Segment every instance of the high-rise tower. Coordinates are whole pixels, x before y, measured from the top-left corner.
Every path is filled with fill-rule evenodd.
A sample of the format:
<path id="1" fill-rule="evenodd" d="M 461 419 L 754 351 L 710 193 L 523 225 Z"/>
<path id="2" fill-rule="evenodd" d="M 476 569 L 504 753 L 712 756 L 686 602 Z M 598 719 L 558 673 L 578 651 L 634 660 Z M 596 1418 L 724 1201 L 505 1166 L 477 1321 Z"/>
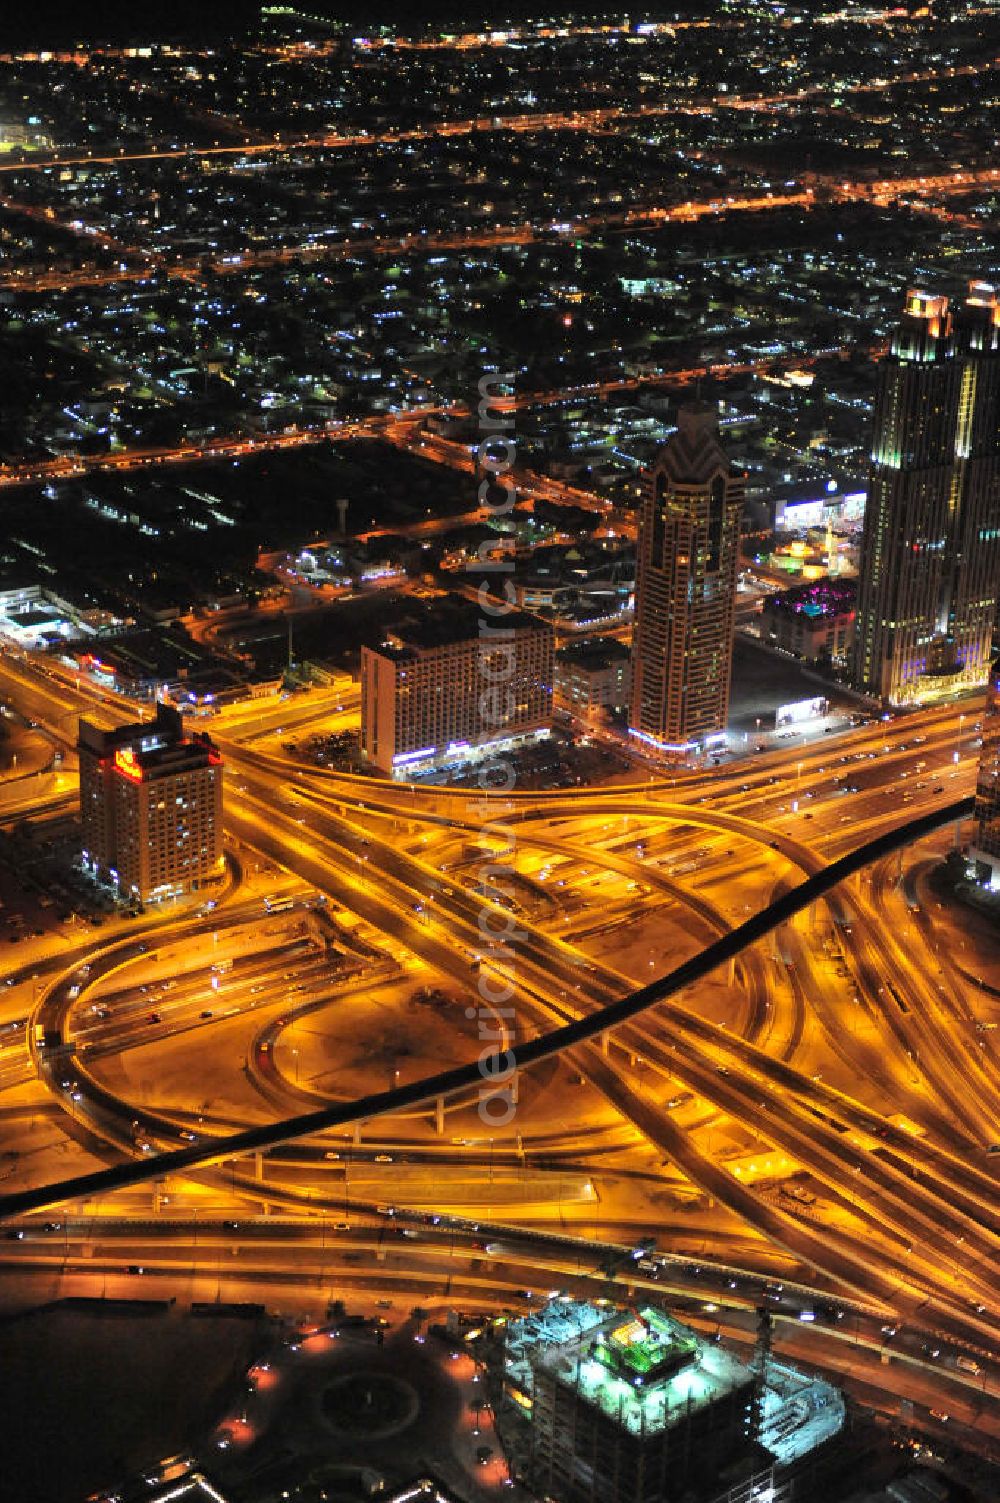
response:
<path id="1" fill-rule="evenodd" d="M 991 285 L 972 283 L 964 304 L 952 315 L 945 297 L 909 290 L 900 324 L 878 372 L 872 455 L 859 584 L 854 671 L 856 686 L 887 704 L 920 703 L 983 684 L 988 674 L 1000 571 L 1000 299 Z"/>
<path id="2" fill-rule="evenodd" d="M 143 903 L 192 891 L 222 874 L 222 759 L 207 733 L 184 734 L 181 714 L 175 708 L 158 702 L 155 719 L 105 730 L 83 719 L 79 723 L 80 796 L 84 867 L 116 885 L 123 896 Z"/>
<path id="3" fill-rule="evenodd" d="M 645 476 L 639 534 L 635 625 L 632 660 L 630 731 L 666 751 L 680 751 L 725 731 L 728 712 L 734 627 L 736 579 L 744 478 L 734 471 L 719 442 L 715 408 L 695 403 L 680 409 L 679 425 Z"/>
<path id="4" fill-rule="evenodd" d="M 975 812 L 976 829 L 969 855 L 976 866 L 978 877 L 993 887 L 1000 887 L 1000 659 L 991 668 L 982 722 L 982 741 L 977 778 Z"/>

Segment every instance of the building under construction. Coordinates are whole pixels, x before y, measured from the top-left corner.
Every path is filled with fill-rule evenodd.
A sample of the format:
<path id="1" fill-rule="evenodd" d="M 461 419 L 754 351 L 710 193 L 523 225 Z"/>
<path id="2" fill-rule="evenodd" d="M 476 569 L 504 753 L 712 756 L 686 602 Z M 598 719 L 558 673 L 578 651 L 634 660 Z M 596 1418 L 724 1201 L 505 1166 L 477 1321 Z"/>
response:
<path id="1" fill-rule="evenodd" d="M 718 1342 L 699 1335 L 654 1306 L 627 1312 L 583 1304 L 554 1302 L 547 1310 L 512 1324 L 506 1338 L 505 1393 L 530 1421 L 530 1481 L 535 1494 L 565 1503 L 667 1503 L 680 1498 L 715 1500 L 743 1479 L 754 1497 L 752 1478 L 770 1478 L 823 1443 L 843 1427 L 844 1409 L 837 1391 L 769 1360 L 749 1366 Z"/>

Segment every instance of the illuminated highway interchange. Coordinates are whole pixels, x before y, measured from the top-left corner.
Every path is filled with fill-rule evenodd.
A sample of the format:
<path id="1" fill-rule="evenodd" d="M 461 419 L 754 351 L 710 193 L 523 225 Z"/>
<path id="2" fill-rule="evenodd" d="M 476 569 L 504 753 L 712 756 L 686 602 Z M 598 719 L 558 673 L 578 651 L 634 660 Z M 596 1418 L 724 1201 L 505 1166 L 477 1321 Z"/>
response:
<path id="1" fill-rule="evenodd" d="M 39 925 L 0 964 L 2 1278 L 14 1306 L 70 1296 L 252 1302 L 321 1322 L 334 1298 L 361 1309 L 518 1315 L 559 1301 L 660 1302 L 697 1331 L 751 1354 L 760 1307 L 773 1315 L 775 1355 L 822 1374 L 890 1425 L 994 1463 L 1000 1455 L 1000 1033 L 1000 968 L 986 922 L 945 897 L 936 879 L 948 852 L 968 842 L 984 703 L 979 696 L 858 723 L 710 767 L 643 762 L 609 783 L 501 793 L 377 779 L 317 766 L 287 741 L 357 728 L 358 684 L 336 671 L 307 691 L 242 699 L 205 721 L 225 760 L 225 871 L 210 889 L 133 914 L 57 919 L 39 878 L 29 904 Z M 750 46 L 687 83 L 703 23 L 648 27 L 629 47 L 678 50 L 678 76 L 623 72 L 575 99 L 547 49 L 617 47 L 618 26 L 354 40 L 359 101 L 334 127 L 323 62 L 345 44 L 272 38 L 227 60 L 216 98 L 212 53 L 167 49 L 149 70 L 133 47 L 0 57 L 42 99 L 51 79 L 94 73 L 94 96 L 81 94 L 79 141 L 49 137 L 0 155 L 1 295 L 36 328 L 96 362 L 116 399 L 107 430 L 66 405 L 13 416 L 0 457 L 0 495 L 13 506 L 122 485 L 143 550 L 154 535 L 142 489 L 360 441 L 419 464 L 475 475 L 469 442 L 446 431 L 475 412 L 467 371 L 487 346 L 495 288 L 530 271 L 545 360 L 527 361 L 500 409 L 531 425 L 659 393 L 828 380 L 835 405 L 865 407 L 838 374 L 885 351 L 886 322 L 841 295 L 868 253 L 849 245 L 830 320 L 781 325 L 782 272 L 732 326 L 665 338 L 640 359 L 615 338 L 592 360 L 582 328 L 601 317 L 582 258 L 609 252 L 698 263 L 693 236 L 754 236 L 759 225 L 904 224 L 914 246 L 965 272 L 985 264 L 999 169 L 968 150 L 996 79 L 995 51 L 941 43 L 935 17 L 844 11 L 822 25 L 883 39 L 882 60 L 828 79 L 825 61 L 770 18 L 784 79 L 754 76 L 767 48 L 734 12 L 718 28 Z M 0 784 L 0 827 L 19 861 L 39 861 L 78 811 L 77 722 L 113 728 L 150 711 L 58 657 L 3 644 L 0 693 L 22 760 Z M 375 319 L 363 339 L 334 301 L 383 274 L 398 292 L 416 267 L 441 267 L 416 356 Z M 579 507 L 610 538 L 635 535 L 632 473 L 603 487 L 525 466 L 515 472 L 522 504 Z M 294 336 L 279 377 L 267 363 L 285 292 L 298 299 L 343 363 L 319 399 L 303 405 Z M 918 162 L 888 131 L 865 163 L 882 100 L 918 100 L 934 149 Z M 483 151 L 539 153 L 496 197 L 452 199 Z M 846 153 L 785 180 L 786 133 L 821 121 Z M 491 79 L 489 113 L 478 114 L 475 69 L 524 47 L 539 49 L 529 88 Z M 388 117 L 379 90 L 395 68 L 425 69 L 434 108 Z M 367 202 L 370 169 L 426 196 L 391 223 Z M 548 191 L 582 145 L 601 156 L 581 195 Z M 224 231 L 195 231 L 195 204 L 227 191 L 237 205 Z M 437 295 L 465 336 L 464 363 L 448 370 L 435 307 Z M 293 209 L 263 223 L 248 183 L 286 186 Z M 468 513 L 407 523 L 411 541 L 482 516 L 470 479 Z M 633 148 L 671 167 L 622 197 Z M 509 1113 L 484 1107 L 483 1080 L 508 1061 Z M 186 622 L 203 642 L 225 636 L 227 610 Z M 249 308 L 264 334 L 218 350 Z M 162 124 L 183 87 L 186 134 Z M 44 442 L 44 422 L 66 415 L 59 442 Z M 729 277 L 724 243 L 710 275 Z M 924 25 L 940 52 L 925 66 Z"/>
<path id="2" fill-rule="evenodd" d="M 476 924 L 484 900 L 464 888 L 477 866 L 464 855 L 474 827 L 461 792 L 361 782 L 242 748 L 238 721 L 219 734 L 228 762 L 226 816 L 234 862 L 214 912 L 123 921 L 93 941 L 75 939 L 39 964 L 29 1031 L 63 1038 L 66 1048 L 32 1050 L 43 1098 L 55 1104 L 83 1174 L 99 1162 L 134 1162 L 128 1195 L 30 1190 L 6 1198 L 3 1210 L 65 1215 L 57 1234 L 29 1218 L 7 1257 L 40 1276 L 57 1267 L 70 1287 L 115 1286 L 132 1259 L 162 1280 L 250 1289 L 321 1268 L 320 1284 L 458 1298 L 506 1306 L 559 1289 L 606 1291 L 609 1250 L 651 1233 L 667 1257 L 620 1274 L 630 1287 L 652 1282 L 690 1307 L 734 1323 L 768 1291 L 802 1342 L 799 1309 L 819 1304 L 826 1316 L 810 1333 L 833 1370 L 893 1352 L 882 1387 L 972 1416 L 982 1443 L 992 1434 L 993 1356 L 995 1068 L 987 995 L 964 968 L 922 885 L 930 853 L 945 848 L 951 831 L 887 854 L 677 997 L 521 1076 L 514 1130 L 486 1134 L 468 1089 L 440 1097 L 434 1064 L 475 1058 L 475 1028 L 463 1022 L 472 956 L 487 954 Z M 938 808 L 962 815 L 976 736 L 948 708 L 850 732 L 792 758 L 778 753 L 720 776 L 710 805 L 695 777 L 510 799 L 525 897 L 518 899 L 517 1028 L 526 1039 L 593 1012 L 699 949 L 832 860 Z M 59 672 L 4 660 L 4 693 L 56 733 L 74 701 L 93 714 L 94 692 Z M 277 1117 L 302 1119 L 271 1134 L 275 1146 L 234 1156 L 210 1141 Z M 294 874 L 292 911 L 262 919 L 260 861 Z M 21 1030 L 10 1030 L 2 1068 L 11 1082 L 25 1075 Z M 809 794 L 810 827 L 784 803 L 792 781 Z M 448 998 L 447 1009 L 413 1008 L 414 989 L 435 987 Z M 156 1156 L 179 1150 L 196 1166 L 181 1177 Z M 333 1107 L 327 1131 L 304 1131 L 309 1114 Z M 352 1055 L 351 1071 L 328 1073 L 342 1047 Z M 845 1328 L 862 1347 L 837 1353 Z M 392 1113 L 391 1087 L 403 1088 L 402 1112 Z M 902 820 L 899 788 L 915 790 Z M 217 1274 L 219 1246 L 236 1254 Z M 366 1246 L 385 1262 L 354 1261 Z"/>

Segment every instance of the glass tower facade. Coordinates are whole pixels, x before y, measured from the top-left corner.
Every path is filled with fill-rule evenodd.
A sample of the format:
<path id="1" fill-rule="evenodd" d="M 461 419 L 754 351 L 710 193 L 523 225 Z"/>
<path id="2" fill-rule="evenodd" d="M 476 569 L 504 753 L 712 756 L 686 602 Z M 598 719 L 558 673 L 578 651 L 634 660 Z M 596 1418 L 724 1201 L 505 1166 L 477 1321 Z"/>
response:
<path id="1" fill-rule="evenodd" d="M 870 475 L 858 595 L 857 628 L 853 668 L 856 686 L 889 706 L 927 702 L 985 684 L 989 672 L 1000 569 L 1000 297 L 991 285 L 973 282 L 964 303 L 952 311 L 947 298 L 911 290 L 889 352 L 879 364 Z"/>
<path id="2" fill-rule="evenodd" d="M 976 864 L 978 876 L 992 887 L 1000 887 L 1000 658 L 992 664 L 982 722 L 982 741 L 976 786 L 975 833 L 969 856 Z"/>

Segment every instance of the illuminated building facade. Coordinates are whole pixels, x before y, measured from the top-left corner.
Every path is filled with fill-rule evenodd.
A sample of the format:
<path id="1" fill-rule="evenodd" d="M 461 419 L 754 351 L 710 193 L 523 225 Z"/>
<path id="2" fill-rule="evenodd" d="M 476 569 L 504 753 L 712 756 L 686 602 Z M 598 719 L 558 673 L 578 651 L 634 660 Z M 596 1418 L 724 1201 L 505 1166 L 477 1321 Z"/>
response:
<path id="1" fill-rule="evenodd" d="M 530 1484 L 535 1495 L 565 1503 L 723 1503 L 764 1503 L 805 1498 L 829 1461 L 837 1462 L 835 1441 L 845 1427 L 846 1411 L 842 1395 L 830 1385 L 758 1349 L 749 1365 L 717 1339 L 707 1339 L 655 1304 L 624 1310 L 573 1301 L 564 1294 L 524 1316 L 505 1322 L 502 1385 L 505 1404 L 530 1426 Z"/>
<path id="2" fill-rule="evenodd" d="M 728 715 L 734 627 L 737 562 L 744 489 L 743 476 L 734 472 L 718 440 L 717 412 L 706 404 L 693 404 L 680 408 L 679 425 L 645 476 L 638 545 L 636 606 L 629 723 L 631 732 L 658 749 L 678 752 L 723 735 Z"/>
<path id="3" fill-rule="evenodd" d="M 143 903 L 192 891 L 220 873 L 222 861 L 222 792 L 223 770 L 221 756 L 206 733 L 185 736 L 180 712 L 160 703 L 154 720 L 127 725 L 106 731 L 82 719 L 78 728 L 83 862 L 94 875 L 115 884 L 123 896 Z"/>
<path id="4" fill-rule="evenodd" d="M 761 609 L 760 622 L 760 638 L 769 645 L 810 662 L 825 659 L 844 664 L 848 659 L 854 638 L 856 589 L 854 581 L 825 580 L 802 585 L 766 598 Z"/>
<path id="5" fill-rule="evenodd" d="M 750 1451 L 757 1380 L 753 1372 L 719 1345 L 703 1341 L 663 1311 L 649 1307 L 631 1316 L 621 1313 L 569 1341 L 541 1349 L 533 1365 L 531 1388 L 531 1483 L 536 1494 L 569 1503 L 660 1503 L 684 1497 L 715 1497 L 718 1489 L 711 1485 L 727 1462 Z"/>
<path id="6" fill-rule="evenodd" d="M 870 478 L 861 561 L 854 666 L 856 687 L 889 705 L 925 702 L 985 684 L 988 675 L 1000 571 L 1000 299 L 993 286 L 973 282 L 963 305 L 952 311 L 947 298 L 910 290 L 888 354 L 879 364 Z"/>
<path id="7" fill-rule="evenodd" d="M 982 743 L 978 769 L 974 817 L 976 826 L 974 839 L 968 856 L 976 864 L 977 877 L 994 889 L 1000 887 L 1000 658 L 992 664 L 982 722 Z"/>
<path id="8" fill-rule="evenodd" d="M 551 627 L 534 617 L 513 611 L 490 614 L 471 606 L 435 604 L 434 608 L 408 619 L 376 645 L 361 648 L 361 755 L 366 764 L 389 777 L 403 778 L 472 761 L 546 737 L 551 727 L 553 684 L 553 635 Z"/>
<path id="9" fill-rule="evenodd" d="M 611 638 L 595 638 L 572 644 L 557 651 L 555 661 L 555 690 L 557 698 L 574 713 L 585 716 L 625 708 L 629 699 L 630 671 L 630 655 L 627 646 Z"/>

